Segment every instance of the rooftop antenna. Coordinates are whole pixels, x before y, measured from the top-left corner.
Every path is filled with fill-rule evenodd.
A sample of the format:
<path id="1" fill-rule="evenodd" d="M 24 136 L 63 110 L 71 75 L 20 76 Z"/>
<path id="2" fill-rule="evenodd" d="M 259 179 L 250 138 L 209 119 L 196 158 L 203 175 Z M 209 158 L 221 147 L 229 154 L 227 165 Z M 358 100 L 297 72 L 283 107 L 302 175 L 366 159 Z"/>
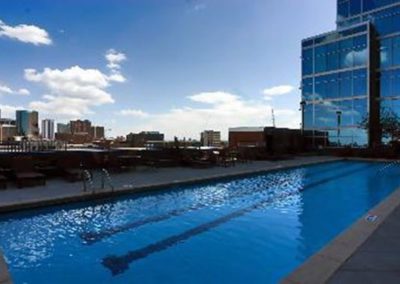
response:
<path id="1" fill-rule="evenodd" d="M 272 126 L 275 128 L 276 127 L 275 120 L 274 110 L 275 109 L 271 108 Z"/>

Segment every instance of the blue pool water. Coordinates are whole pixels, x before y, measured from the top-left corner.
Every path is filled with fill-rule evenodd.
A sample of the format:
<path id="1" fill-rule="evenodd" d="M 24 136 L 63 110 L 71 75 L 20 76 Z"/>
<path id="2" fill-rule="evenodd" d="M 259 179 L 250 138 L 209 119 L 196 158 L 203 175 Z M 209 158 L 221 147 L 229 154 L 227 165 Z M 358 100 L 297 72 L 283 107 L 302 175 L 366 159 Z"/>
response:
<path id="1" fill-rule="evenodd" d="M 400 167 L 392 167 L 380 172 L 384 165 L 379 163 L 351 162 L 342 161 L 298 168 L 242 178 L 175 188 L 157 193 L 137 195 L 105 201 L 100 201 L 4 215 L 0 217 L 0 245 L 3 250 L 15 283 L 252 283 L 274 283 L 280 280 L 397 188 L 400 184 Z"/>

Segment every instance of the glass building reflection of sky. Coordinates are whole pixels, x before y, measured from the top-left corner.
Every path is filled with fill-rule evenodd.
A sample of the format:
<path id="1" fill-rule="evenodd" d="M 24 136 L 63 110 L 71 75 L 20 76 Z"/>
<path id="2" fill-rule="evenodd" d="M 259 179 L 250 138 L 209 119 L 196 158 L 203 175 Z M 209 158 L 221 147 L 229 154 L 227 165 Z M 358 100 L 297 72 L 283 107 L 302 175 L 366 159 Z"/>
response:
<path id="1" fill-rule="evenodd" d="M 338 0 L 337 19 L 338 30 L 303 40 L 302 45 L 302 99 L 305 103 L 303 127 L 307 130 L 312 130 L 314 136 L 324 136 L 325 146 L 367 146 L 370 142 L 368 138 L 369 130 L 364 127 L 362 122 L 366 120 L 371 110 L 371 100 L 378 100 L 381 111 L 389 109 L 394 113 L 400 116 L 400 60 L 400 0 Z M 371 58 L 378 58 L 376 67 L 370 62 Z"/>

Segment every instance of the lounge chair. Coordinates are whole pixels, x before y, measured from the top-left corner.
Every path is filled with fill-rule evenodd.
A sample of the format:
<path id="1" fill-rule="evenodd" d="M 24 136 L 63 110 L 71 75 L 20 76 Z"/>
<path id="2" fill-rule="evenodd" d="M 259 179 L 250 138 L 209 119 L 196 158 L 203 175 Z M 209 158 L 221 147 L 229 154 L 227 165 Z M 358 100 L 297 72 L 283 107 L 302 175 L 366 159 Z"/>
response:
<path id="1" fill-rule="evenodd" d="M 70 157 L 72 158 L 59 158 L 57 162 L 57 166 L 60 177 L 61 176 L 65 179 L 70 182 L 73 182 L 82 181 L 83 178 L 82 175 L 83 170 L 80 164 L 80 160 L 75 159 L 75 157 Z"/>
<path id="2" fill-rule="evenodd" d="M 35 186 L 42 185 L 46 185 L 46 179 L 45 175 L 35 171 L 33 163 L 32 158 L 27 156 L 28 157 L 16 157 L 12 158 L 12 164 L 11 168 L 13 169 L 14 175 L 16 182 L 18 188 Z"/>
<path id="3" fill-rule="evenodd" d="M 7 187 L 7 178 L 5 176 L 1 175 L 0 176 L 0 189 L 6 189 Z"/>

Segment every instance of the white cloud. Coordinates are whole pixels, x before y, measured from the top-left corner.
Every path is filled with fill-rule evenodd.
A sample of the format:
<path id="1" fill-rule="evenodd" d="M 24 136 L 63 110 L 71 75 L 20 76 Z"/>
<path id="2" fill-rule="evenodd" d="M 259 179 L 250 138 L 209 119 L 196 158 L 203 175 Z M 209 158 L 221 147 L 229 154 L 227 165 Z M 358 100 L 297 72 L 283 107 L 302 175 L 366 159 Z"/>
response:
<path id="1" fill-rule="evenodd" d="M 0 85 L 0 93 L 10 94 L 14 93 L 13 92 L 8 86 L 4 85 Z"/>
<path id="2" fill-rule="evenodd" d="M 24 88 L 18 89 L 19 90 L 14 90 L 7 86 L 3 84 L 0 84 L 0 94 L 6 94 L 17 95 L 26 96 L 30 94 L 30 91 Z"/>
<path id="3" fill-rule="evenodd" d="M 96 69 L 84 69 L 79 66 L 74 66 L 63 70 L 57 69 L 45 68 L 42 73 L 34 69 L 25 69 L 25 79 L 42 85 L 46 88 L 47 92 L 42 98 L 44 100 L 31 102 L 30 107 L 45 113 L 74 118 L 92 113 L 91 107 L 114 103 L 112 96 L 106 89 L 110 86 L 110 82 L 117 80 L 111 78 L 107 75 Z"/>
<path id="4" fill-rule="evenodd" d="M 140 118 L 145 118 L 149 117 L 149 114 L 141 110 L 135 109 L 124 109 L 116 113 L 122 116 L 128 116 Z"/>
<path id="5" fill-rule="evenodd" d="M 43 29 L 36 26 L 32 25 L 21 24 L 16 26 L 10 26 L 6 24 L 0 20 L 0 37 L 6 37 L 20 41 L 26 43 L 30 43 L 36 45 L 49 45 L 53 43 L 47 31 Z"/>
<path id="6" fill-rule="evenodd" d="M 264 89 L 262 92 L 264 95 L 268 97 L 279 96 L 291 93 L 295 88 L 293 86 L 289 85 L 279 85 L 281 86 L 276 86 L 269 88 Z"/>
<path id="7" fill-rule="evenodd" d="M 215 92 L 208 92 L 192 95 L 187 98 L 193 102 L 199 102 L 204 103 L 204 106 L 199 108 L 189 107 L 174 108 L 164 113 L 153 114 L 149 115 L 134 126 L 120 131 L 120 133 L 127 133 L 132 131 L 151 130 L 163 131 L 166 135 L 167 139 L 172 139 L 174 135 L 181 137 L 189 137 L 199 139 L 200 132 L 206 129 L 212 129 L 221 131 L 222 137 L 227 140 L 228 128 L 238 126 L 264 126 L 271 125 L 271 106 L 264 101 L 253 101 L 245 100 L 241 97 L 237 95 L 220 91 Z M 280 109 L 274 108 L 277 127 L 286 127 L 299 128 L 300 119 L 300 115 L 297 110 L 287 109 Z"/>
<path id="8" fill-rule="evenodd" d="M 0 104 L 1 116 L 1 117 L 6 118 L 15 118 L 15 116 L 16 110 L 25 109 L 24 107 L 20 106 L 15 106 Z"/>
<path id="9" fill-rule="evenodd" d="M 105 57 L 108 62 L 107 67 L 113 70 L 115 69 L 119 69 L 121 68 L 120 64 L 127 59 L 126 55 L 124 53 L 120 52 L 117 51 L 113 49 L 110 49 L 106 52 Z"/>
<path id="10" fill-rule="evenodd" d="M 28 89 L 22 88 L 20 89 L 16 92 L 20 95 L 25 96 L 30 95 L 30 91 Z"/>
<path id="11" fill-rule="evenodd" d="M 120 71 L 121 67 L 121 63 L 127 60 L 127 58 L 125 54 L 121 52 L 119 52 L 114 49 L 110 49 L 106 52 L 105 57 L 108 63 L 107 66 L 110 70 L 111 71 L 111 75 L 109 75 L 109 79 L 110 81 L 121 82 L 125 82 L 125 78 L 121 73 Z"/>
<path id="12" fill-rule="evenodd" d="M 234 102 L 238 100 L 237 96 L 232 94 L 220 91 L 216 91 L 218 92 L 204 92 L 197 94 L 189 96 L 187 97 L 191 100 L 197 102 L 205 103 L 209 104 L 230 103 Z"/>

